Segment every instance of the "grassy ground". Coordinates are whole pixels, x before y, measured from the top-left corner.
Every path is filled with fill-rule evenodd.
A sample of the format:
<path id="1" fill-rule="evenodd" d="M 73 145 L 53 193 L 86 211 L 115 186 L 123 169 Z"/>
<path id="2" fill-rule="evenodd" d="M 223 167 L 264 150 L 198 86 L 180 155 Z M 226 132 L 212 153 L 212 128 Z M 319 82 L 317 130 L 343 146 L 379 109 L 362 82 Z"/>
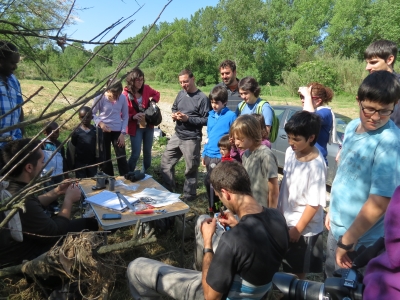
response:
<path id="1" fill-rule="evenodd" d="M 162 234 L 157 234 L 157 243 L 140 247 L 119 253 L 125 262 L 125 265 L 114 267 L 119 274 L 111 295 L 113 300 L 130 298 L 126 283 L 125 273 L 127 264 L 132 260 L 141 256 L 152 258 L 172 265 L 179 266 L 180 258 L 180 235 L 174 229 Z M 29 96 L 41 86 L 45 89 L 24 108 L 27 119 L 37 116 L 54 96 L 57 90 L 51 82 L 24 80 L 21 83 L 24 96 Z M 0 281 L 0 299 L 42 299 L 43 296 L 35 285 L 20 277 L 14 277 Z M 269 87 L 264 87 L 261 97 L 273 104 L 284 104 L 301 105 L 299 98 L 290 96 L 289 92 L 283 87 Z M 64 92 L 65 98 L 59 95 L 50 111 L 63 107 L 69 102 L 73 102 L 89 89 L 92 85 L 83 83 L 72 83 Z M 204 213 L 208 207 L 205 192 L 205 188 L 203 184 L 204 168 L 200 167 L 199 174 L 198 198 L 189 204 L 191 209 L 187 216 L 189 220 L 195 216 Z M 357 117 L 357 108 L 354 96 L 342 95 L 334 98 L 331 107 L 337 112 L 352 118 Z M 153 152 L 152 166 L 149 172 L 160 183 L 160 159 L 166 143 L 165 138 L 154 143 Z M 160 91 L 162 96 L 161 100 L 172 104 L 179 89 L 179 84 L 164 84 L 150 81 L 151 86 Z M 110 235 L 109 240 L 110 244 L 130 239 L 134 227 L 127 227 L 118 230 Z M 184 245 L 184 268 L 192 268 L 194 243 L 194 239 L 186 239 Z M 185 164 L 182 160 L 176 167 L 176 178 L 178 185 L 177 190 L 181 192 L 184 179 Z M 65 138 L 78 120 L 76 116 L 70 121 L 65 123 L 60 133 L 60 139 Z M 36 124 L 26 127 L 27 136 L 33 136 L 42 128 L 46 121 Z M 73 114 L 74 109 L 63 114 L 57 122 L 60 124 Z M 321 274 L 310 274 L 309 279 L 321 281 Z M 213 86 L 201 87 L 207 95 Z M 59 87 L 63 86 L 64 82 L 55 82 Z M 139 160 L 138 165 L 142 164 Z M 129 145 L 127 149 L 129 154 Z"/>

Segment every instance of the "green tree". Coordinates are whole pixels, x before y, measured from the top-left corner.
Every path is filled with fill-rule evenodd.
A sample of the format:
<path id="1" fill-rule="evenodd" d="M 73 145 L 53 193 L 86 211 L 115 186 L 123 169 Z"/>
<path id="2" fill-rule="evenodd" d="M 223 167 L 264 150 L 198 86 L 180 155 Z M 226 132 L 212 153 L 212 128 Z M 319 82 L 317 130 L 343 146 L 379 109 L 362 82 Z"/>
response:
<path id="1" fill-rule="evenodd" d="M 355 55 L 360 56 L 371 41 L 370 34 L 370 24 L 371 0 L 336 0 L 332 12 L 333 15 L 327 29 L 327 36 L 324 41 L 323 44 L 327 52 L 333 55 L 342 55 L 348 57 Z"/>

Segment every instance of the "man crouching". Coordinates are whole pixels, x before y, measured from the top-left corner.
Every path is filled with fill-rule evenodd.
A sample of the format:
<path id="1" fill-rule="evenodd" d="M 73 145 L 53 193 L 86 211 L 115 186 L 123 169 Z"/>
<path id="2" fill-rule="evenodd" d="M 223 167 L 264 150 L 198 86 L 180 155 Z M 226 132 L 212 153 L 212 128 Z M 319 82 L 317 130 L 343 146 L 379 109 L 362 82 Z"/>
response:
<path id="1" fill-rule="evenodd" d="M 210 179 L 216 193 L 224 205 L 230 210 L 226 214 L 227 219 L 220 219 L 220 224 L 231 226 L 230 230 L 221 234 L 216 234 L 216 218 L 200 217 L 200 231 L 203 239 L 197 243 L 203 245 L 202 272 L 178 268 L 166 265 L 160 262 L 140 257 L 129 264 L 127 272 L 131 294 L 136 299 L 157 299 L 162 295 L 166 295 L 175 299 L 218 299 L 235 298 L 260 299 L 270 290 L 273 274 L 278 271 L 284 254 L 288 247 L 288 233 L 285 220 L 281 213 L 274 209 L 264 208 L 255 201 L 251 192 L 249 176 L 243 166 L 235 162 L 222 162 L 213 169 Z M 218 243 L 217 249 L 212 245 Z M 238 222 L 234 215 L 238 217 Z"/>

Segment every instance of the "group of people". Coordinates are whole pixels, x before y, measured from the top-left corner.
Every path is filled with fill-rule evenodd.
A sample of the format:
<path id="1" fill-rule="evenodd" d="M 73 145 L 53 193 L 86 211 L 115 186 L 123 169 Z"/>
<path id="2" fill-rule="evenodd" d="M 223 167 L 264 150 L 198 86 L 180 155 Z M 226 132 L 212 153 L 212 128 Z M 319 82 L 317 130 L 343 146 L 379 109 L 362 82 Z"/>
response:
<path id="1" fill-rule="evenodd" d="M 284 270 L 305 278 L 307 272 L 323 272 L 323 248 L 322 236 L 326 198 L 327 146 L 335 130 L 334 113 L 325 105 L 333 99 L 332 90 L 314 81 L 298 89 L 303 110 L 294 114 L 284 126 L 288 139 L 283 178 L 279 187 L 277 160 L 271 150 L 270 138 L 276 122 L 273 108 L 259 97 L 261 90 L 255 78 L 249 76 L 239 80 L 236 76 L 236 64 L 228 59 L 218 66 L 223 81 L 214 87 L 208 97 L 196 86 L 194 74 L 185 68 L 178 75 L 181 90 L 173 103 L 171 116 L 176 126 L 161 159 L 161 173 L 164 186 L 171 191 L 176 190 L 175 166 L 182 156 L 186 162 L 185 179 L 182 193 L 184 202 L 196 199 L 197 178 L 200 162 L 208 169 L 205 182 L 211 210 L 216 196 L 227 209 L 223 218 L 199 217 L 196 227 L 195 270 L 180 269 L 141 257 L 130 263 L 127 272 L 131 294 L 136 299 L 152 299 L 165 295 L 178 299 L 207 299 L 236 298 L 261 299 L 271 287 L 271 278 L 282 264 Z M 355 251 L 361 246 L 370 246 L 385 233 L 394 241 L 396 236 L 384 216 L 396 187 L 400 185 L 400 115 L 398 102 L 400 95 L 400 78 L 393 70 L 398 48 L 392 41 L 380 40 L 371 44 L 364 53 L 369 73 L 360 85 L 356 98 L 360 116 L 348 124 L 338 158 L 338 169 L 332 186 L 329 212 L 325 219 L 325 225 L 329 232 L 326 250 L 325 275 L 331 278 L 335 269 L 351 267 Z M 92 166 L 103 151 L 102 170 L 109 175 L 114 175 L 111 159 L 111 144 L 115 149 L 120 176 L 135 169 L 143 143 L 143 170 L 150 168 L 154 128 L 146 122 L 144 111 L 151 101 L 159 102 L 160 93 L 145 84 L 143 72 L 136 67 L 128 76 L 125 89 L 119 81 L 109 80 L 106 93 L 94 99 L 92 107 L 82 107 L 79 112 L 80 123 L 71 138 L 73 167 L 81 169 L 78 177 L 92 177 L 96 170 Z M 29 247 L 21 247 L 8 230 L 1 229 L 0 266 L 30 258 L 43 252 L 49 245 L 36 242 L 41 236 L 60 236 L 72 228 L 98 230 L 93 219 L 70 220 L 71 207 L 78 197 L 76 186 L 57 180 L 58 186 L 41 196 L 31 196 L 26 202 L 26 213 L 19 213 Z M 61 151 L 57 144 L 59 126 L 53 123 L 48 126 L 44 150 L 38 147 L 39 140 L 26 147 L 30 139 L 23 139 L 19 129 L 2 135 L 1 161 L 3 165 L 14 156 L 27 157 L 17 169 L 5 168 L 2 173 L 10 171 L 10 192 L 14 195 L 42 170 L 47 151 Z M 18 61 L 12 44 L 0 44 L 1 99 L 2 115 L 21 103 L 19 83 L 12 73 Z M 392 297 L 399 288 L 398 282 L 391 280 L 400 266 L 392 261 L 395 250 L 378 259 L 365 271 L 366 297 L 372 298 L 372 289 L 385 285 L 385 290 L 379 292 Z M 65 200 L 57 217 L 50 218 L 42 209 L 64 193 Z M 22 108 L 18 108 L 1 120 L 9 127 L 23 119 Z M 125 157 L 125 135 L 129 135 L 132 149 L 129 161 Z M 207 125 L 207 139 L 201 154 L 202 127 Z M 56 158 L 55 170 L 63 160 L 61 152 Z M 400 201 L 398 194 L 391 201 Z M 31 228 L 40 223 L 46 226 Z M 10 103 L 5 109 L 3 102 Z"/>
<path id="2" fill-rule="evenodd" d="M 298 89 L 304 111 L 296 112 L 284 126 L 289 146 L 286 152 L 283 178 L 279 188 L 277 177 L 277 162 L 266 141 L 273 127 L 273 109 L 258 97 L 260 90 L 254 78 L 246 77 L 240 80 L 236 78 L 236 67 L 232 61 L 226 60 L 219 66 L 223 82 L 212 89 L 208 100 L 196 86 L 193 74 L 187 69 L 178 74 L 182 89 L 172 107 L 172 117 L 176 123 L 176 132 L 168 144 L 162 160 L 162 174 L 168 188 L 174 189 L 174 167 L 180 157 L 185 157 L 186 169 L 183 193 L 186 200 L 194 199 L 198 167 L 201 161 L 207 169 L 206 184 L 208 197 L 217 196 L 227 209 L 224 218 L 211 218 L 207 215 L 199 217 L 196 228 L 195 270 L 180 269 L 147 258 L 139 258 L 130 263 L 127 272 L 131 294 L 136 299 L 153 299 L 165 294 L 175 299 L 230 299 L 234 298 L 261 299 L 270 288 L 272 277 L 282 263 L 283 270 L 304 278 L 308 272 L 323 272 L 324 247 L 322 239 L 326 201 L 327 144 L 333 139 L 335 120 L 331 109 L 326 104 L 334 98 L 331 89 L 315 82 Z M 394 211 L 385 218 L 387 206 L 396 207 L 400 204 L 399 190 L 394 193 L 400 182 L 400 137 L 399 120 L 400 78 L 393 70 L 398 50 L 393 41 L 381 40 L 371 44 L 364 53 L 369 74 L 360 85 L 356 98 L 360 116 L 348 124 L 341 149 L 337 156 L 338 168 L 331 192 L 329 212 L 325 218 L 325 225 L 329 232 L 326 248 L 325 275 L 332 278 L 335 269 L 351 267 L 358 248 L 372 246 L 380 237 L 387 235 L 386 252 L 371 261 L 365 271 L 365 286 L 364 299 L 388 299 L 399 297 L 398 252 L 398 229 Z M 199 141 L 203 125 L 207 125 L 207 140 L 200 160 Z M 212 106 L 207 119 L 207 102 Z"/>

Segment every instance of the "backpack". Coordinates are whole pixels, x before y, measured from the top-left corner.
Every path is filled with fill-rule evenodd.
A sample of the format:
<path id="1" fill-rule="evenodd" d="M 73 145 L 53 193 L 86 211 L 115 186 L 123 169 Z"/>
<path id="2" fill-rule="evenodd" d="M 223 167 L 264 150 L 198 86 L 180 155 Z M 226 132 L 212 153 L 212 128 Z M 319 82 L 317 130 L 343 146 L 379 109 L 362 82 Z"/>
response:
<path id="1" fill-rule="evenodd" d="M 279 120 L 276 116 L 274 109 L 270 106 L 272 111 L 273 116 L 272 121 L 273 121 L 270 129 L 269 139 L 271 143 L 275 142 L 276 139 L 278 135 L 279 127 Z M 258 104 L 256 111 L 257 114 L 262 114 L 262 108 L 265 103 L 266 103 L 270 104 L 267 101 L 263 100 L 261 100 Z M 244 108 L 247 102 L 243 101 L 239 104 L 239 108 L 240 114 Z"/>

